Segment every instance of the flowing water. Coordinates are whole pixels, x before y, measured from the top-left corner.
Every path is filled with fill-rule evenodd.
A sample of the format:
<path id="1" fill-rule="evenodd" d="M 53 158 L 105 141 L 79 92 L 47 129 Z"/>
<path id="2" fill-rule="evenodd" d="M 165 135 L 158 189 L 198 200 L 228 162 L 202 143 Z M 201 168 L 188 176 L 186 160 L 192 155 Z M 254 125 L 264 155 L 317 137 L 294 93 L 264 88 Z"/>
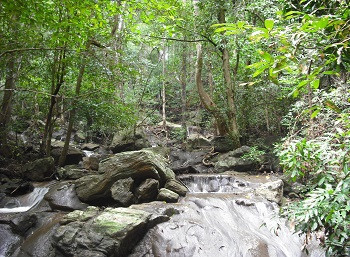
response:
<path id="1" fill-rule="evenodd" d="M 307 248 L 309 255 L 301 249 L 304 247 L 305 237 L 292 232 L 292 228 L 287 221 L 278 217 L 278 205 L 255 195 L 253 190 L 261 184 L 262 180 L 251 177 L 243 179 L 236 176 L 189 175 L 180 177 L 190 191 L 176 206 L 180 213 L 171 217 L 169 222 L 162 223 L 150 230 L 134 250 L 130 257 L 151 256 L 161 257 L 165 256 L 178 257 L 197 256 L 218 257 L 225 256 L 230 257 L 241 256 L 248 257 L 252 256 L 261 257 L 300 257 L 305 256 L 318 257 L 324 256 L 324 251 L 318 246 L 318 242 L 313 238 Z"/>
<path id="2" fill-rule="evenodd" d="M 31 209 L 41 202 L 47 192 L 48 192 L 49 188 L 45 186 L 46 187 L 35 187 L 33 191 L 27 194 L 16 197 L 12 199 L 12 203 L 15 203 L 13 207 L 4 208 L 0 208 L 0 213 L 4 214 L 8 213 L 25 212 Z"/>

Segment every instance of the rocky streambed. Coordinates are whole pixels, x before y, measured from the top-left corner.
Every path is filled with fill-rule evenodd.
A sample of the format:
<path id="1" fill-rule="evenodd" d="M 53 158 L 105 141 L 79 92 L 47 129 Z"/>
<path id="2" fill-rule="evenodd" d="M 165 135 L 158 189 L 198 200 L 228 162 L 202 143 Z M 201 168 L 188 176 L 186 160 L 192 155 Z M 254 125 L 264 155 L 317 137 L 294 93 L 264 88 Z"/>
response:
<path id="1" fill-rule="evenodd" d="M 293 229 L 285 220 L 278 218 L 278 209 L 282 199 L 283 182 L 275 176 L 261 175 L 251 175 L 241 171 L 251 168 L 255 163 L 240 159 L 242 148 L 217 158 L 217 163 L 209 169 L 203 163 L 204 153 L 197 151 L 192 153 L 177 151 L 171 156 L 171 165 L 153 149 L 118 153 L 96 164 L 97 169 L 84 170 L 66 167 L 57 173 L 66 180 L 37 185 L 32 193 L 10 199 L 0 209 L 0 256 L 85 256 L 207 256 L 307 256 L 303 249 L 306 236 L 293 233 Z M 315 237 L 307 247 L 308 252 L 313 256 L 325 256 Z M 215 171 L 240 170 L 240 172 L 227 171 L 219 174 L 197 173 Z"/>

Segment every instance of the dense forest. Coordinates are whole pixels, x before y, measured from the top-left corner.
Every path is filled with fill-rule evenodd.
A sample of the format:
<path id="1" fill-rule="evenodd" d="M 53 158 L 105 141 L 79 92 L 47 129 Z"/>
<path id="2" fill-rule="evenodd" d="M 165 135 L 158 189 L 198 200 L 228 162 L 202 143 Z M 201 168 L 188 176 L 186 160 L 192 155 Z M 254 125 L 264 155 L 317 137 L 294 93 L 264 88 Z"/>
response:
<path id="1" fill-rule="evenodd" d="M 254 160 L 266 155 L 277 160 L 275 172 L 283 172 L 284 182 L 299 186 L 297 200 L 282 204 L 280 214 L 295 223 L 297 229 L 305 233 L 324 233 L 321 242 L 328 256 L 345 256 L 349 254 L 350 214 L 350 94 L 349 82 L 350 60 L 350 8 L 348 0 L 129 0 L 1 0 L 0 8 L 0 172 L 14 177 L 19 171 L 9 169 L 14 163 L 19 165 L 54 154 L 53 145 L 60 141 L 62 147 L 56 160 L 56 168 L 64 166 L 70 147 L 75 142 L 109 146 L 116 136 L 129 131 L 135 136 L 146 131 L 161 138 L 163 146 L 186 143 L 194 130 L 203 140 L 220 137 L 234 150 L 244 145 L 250 146 L 249 156 Z"/>

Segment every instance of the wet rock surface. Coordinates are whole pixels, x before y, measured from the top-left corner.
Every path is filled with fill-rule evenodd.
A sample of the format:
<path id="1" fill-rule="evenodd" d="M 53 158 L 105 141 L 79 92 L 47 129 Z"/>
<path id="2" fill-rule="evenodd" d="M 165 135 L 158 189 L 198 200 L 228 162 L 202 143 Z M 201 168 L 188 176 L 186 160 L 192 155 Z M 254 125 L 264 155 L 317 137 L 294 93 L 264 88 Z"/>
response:
<path id="1" fill-rule="evenodd" d="M 130 208 L 107 208 L 100 212 L 96 207 L 90 207 L 84 212 L 80 211 L 76 211 L 67 215 L 62 221 L 62 225 L 58 228 L 54 235 L 55 247 L 62 256 L 111 256 L 126 256 L 143 236 L 146 232 L 148 228 L 148 222 L 150 221 L 152 214 L 144 211 Z"/>
<path id="2" fill-rule="evenodd" d="M 32 181 L 42 181 L 51 179 L 52 176 L 55 170 L 55 162 L 53 157 L 46 157 L 48 158 L 44 158 L 33 161 L 28 163 L 23 166 L 23 175 L 28 179 Z"/>
<path id="3" fill-rule="evenodd" d="M 230 175 L 217 176 L 216 192 L 209 193 L 203 188 L 211 188 L 202 184 L 203 192 L 189 193 L 176 204 L 177 211 L 168 222 L 161 223 L 150 230 L 128 257 L 149 256 L 156 256 L 160 257 L 171 256 L 177 257 L 188 256 L 228 256 L 238 257 L 242 256 L 253 257 L 283 256 L 287 257 L 292 256 L 304 257 L 309 256 L 325 256 L 317 241 L 313 238 L 307 247 L 309 255 L 301 251 L 305 238 L 294 233 L 286 220 L 278 218 L 278 205 L 257 194 L 256 189 L 261 186 L 263 182 L 267 182 L 265 186 L 266 190 L 274 190 L 271 185 L 280 184 L 280 180 L 266 176 L 260 176 L 244 175 L 237 173 L 234 178 Z M 231 187 L 234 191 L 226 192 L 219 189 L 231 183 L 236 185 Z M 208 180 L 202 178 L 206 182 L 215 181 L 215 175 L 208 175 L 212 178 Z M 206 177 L 204 175 L 193 175 L 192 178 L 196 176 Z M 243 190 L 234 190 L 240 186 Z M 191 191 L 196 187 L 188 187 Z"/>
<path id="4" fill-rule="evenodd" d="M 55 184 L 57 185 L 52 186 L 44 198 L 49 204 L 52 210 L 61 210 L 66 211 L 81 210 L 86 209 L 88 205 L 81 202 L 77 196 L 75 190 L 75 185 L 69 182 L 62 182 L 60 183 Z"/>

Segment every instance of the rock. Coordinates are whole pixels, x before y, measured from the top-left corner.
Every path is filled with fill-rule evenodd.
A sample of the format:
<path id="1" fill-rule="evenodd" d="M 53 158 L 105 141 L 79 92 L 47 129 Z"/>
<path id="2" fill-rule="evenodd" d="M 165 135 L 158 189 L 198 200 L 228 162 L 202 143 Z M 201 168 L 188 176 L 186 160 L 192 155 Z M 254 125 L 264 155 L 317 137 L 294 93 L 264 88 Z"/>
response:
<path id="1" fill-rule="evenodd" d="M 26 164 L 23 167 L 23 172 L 24 176 L 30 180 L 35 181 L 42 181 L 47 180 L 51 178 L 55 170 L 55 166 L 54 159 L 55 158 L 49 157 L 45 158 L 42 158 Z"/>
<path id="2" fill-rule="evenodd" d="M 1 185 L 0 189 L 0 193 L 5 193 L 6 195 L 15 196 L 26 194 L 33 191 L 34 187 L 33 187 L 32 183 L 29 182 L 21 179 L 11 179 Z M 6 206 L 9 207 L 11 206 Z"/>
<path id="3" fill-rule="evenodd" d="M 217 163 L 215 163 L 215 169 L 220 172 L 226 171 L 229 170 L 239 171 L 240 172 L 251 171 L 257 168 L 258 164 L 258 162 L 253 160 L 247 159 L 242 158 L 242 156 L 250 151 L 250 147 L 246 146 L 243 146 L 233 151 L 231 151 L 225 154 L 220 155 L 217 159 L 218 159 Z"/>
<path id="4" fill-rule="evenodd" d="M 63 256 L 74 256 L 78 257 L 93 256 L 127 256 L 133 248 L 145 234 L 148 228 L 148 223 L 151 217 L 151 213 L 139 210 L 128 208 L 107 208 L 101 212 L 95 209 L 86 210 L 87 215 L 81 211 L 75 211 L 67 215 L 68 217 L 56 231 L 54 235 L 55 246 L 58 252 Z"/>
<path id="5" fill-rule="evenodd" d="M 110 196 L 110 188 L 119 179 L 131 178 L 138 184 L 147 179 L 152 178 L 159 181 L 159 186 L 162 187 L 168 179 L 175 179 L 175 175 L 173 171 L 166 166 L 166 160 L 159 155 L 147 150 L 141 150 L 139 151 L 125 152 L 117 154 L 100 162 L 99 169 L 99 173 L 102 175 L 92 175 L 78 179 L 76 182 L 76 189 L 78 197 L 84 202 L 89 202 Z"/>
<path id="6" fill-rule="evenodd" d="M 22 236 L 24 236 L 27 232 L 30 229 L 36 225 L 38 220 L 36 215 L 32 213 L 24 213 L 24 214 L 16 216 L 15 218 L 11 219 L 10 225 L 13 231 Z"/>
<path id="7" fill-rule="evenodd" d="M 99 167 L 99 161 L 98 157 L 94 156 L 90 156 L 88 157 L 83 157 L 83 165 L 84 169 L 91 170 L 95 170 L 97 171 Z"/>
<path id="8" fill-rule="evenodd" d="M 175 205 L 165 203 L 163 200 L 163 202 L 159 201 L 154 201 L 148 203 L 136 204 L 129 207 L 131 208 L 144 211 L 145 211 L 152 214 L 149 220 L 148 227 L 148 228 L 152 228 L 153 227 L 157 224 L 168 221 L 173 214 L 179 214 L 180 212 Z"/>
<path id="9" fill-rule="evenodd" d="M 217 152 L 223 153 L 227 152 L 232 151 L 235 147 L 231 138 L 224 136 L 218 136 L 216 137 L 215 137 L 210 141 L 212 146 L 214 147 L 214 151 Z"/>
<path id="10" fill-rule="evenodd" d="M 149 142 L 148 142 L 144 133 L 142 130 L 136 130 L 136 131 L 135 135 L 133 129 L 127 129 L 129 130 L 124 130 L 114 136 L 111 144 L 110 145 L 110 149 L 111 149 L 113 153 L 118 153 L 126 151 L 131 151 L 140 150 L 151 146 Z"/>
<path id="11" fill-rule="evenodd" d="M 172 191 L 178 194 L 178 195 L 185 196 L 188 190 L 182 183 L 174 179 L 171 179 L 167 181 L 164 187 L 167 189 Z"/>
<path id="12" fill-rule="evenodd" d="M 135 193 L 136 196 L 139 203 L 152 201 L 155 200 L 156 197 L 158 192 L 159 184 L 158 180 L 153 179 L 149 178 L 144 181 L 136 188 Z"/>
<path id="13" fill-rule="evenodd" d="M 99 173 L 105 174 L 110 173 L 111 177 L 114 177 L 118 179 L 123 178 L 131 177 L 134 179 L 141 181 L 145 180 L 147 178 L 152 178 L 160 180 L 162 186 L 168 179 L 175 178 L 175 175 L 173 171 L 167 167 L 166 161 L 163 157 L 148 150 L 141 150 L 139 151 L 126 152 L 117 154 L 110 158 L 101 161 L 99 169 Z"/>
<path id="14" fill-rule="evenodd" d="M 64 183 L 59 183 L 51 187 L 48 193 L 46 194 L 44 198 L 49 204 L 52 210 L 61 210 L 65 211 L 82 210 L 86 209 L 88 205 L 85 204 L 80 201 L 77 196 L 75 190 L 75 185 L 70 183 L 71 182 L 62 182 Z"/>
<path id="15" fill-rule="evenodd" d="M 134 180 L 131 178 L 125 178 L 127 179 L 122 179 L 118 180 L 112 185 L 110 189 L 111 191 L 111 197 L 116 201 L 123 206 L 129 206 L 134 203 L 135 199 L 134 194 L 133 196 L 132 189 L 134 184 Z"/>
<path id="16" fill-rule="evenodd" d="M 241 158 L 231 157 L 227 157 L 225 158 L 221 158 L 215 165 L 215 169 L 220 172 L 231 170 L 242 172 L 250 171 L 254 170 L 257 164 L 255 161 L 249 160 L 245 160 Z"/>
<path id="17" fill-rule="evenodd" d="M 193 133 L 195 134 L 191 134 L 187 137 L 187 141 L 186 144 L 189 149 L 197 149 L 205 147 L 210 147 L 211 145 L 210 141 L 202 135 L 198 133 Z"/>
<path id="18" fill-rule="evenodd" d="M 80 132 L 77 132 L 74 136 L 74 138 L 73 136 L 75 142 L 82 143 L 86 141 L 86 135 L 85 137 L 84 133 Z"/>
<path id="19" fill-rule="evenodd" d="M 77 164 L 81 161 L 84 155 L 84 153 L 80 150 L 76 148 L 72 147 L 69 147 L 68 151 L 64 165 L 68 165 Z M 55 163 L 58 163 L 61 153 L 63 148 L 56 148 L 51 151 L 51 154 L 55 160 Z"/>
<path id="20" fill-rule="evenodd" d="M 86 143 L 82 145 L 82 150 L 84 150 L 93 151 L 100 147 L 100 145 L 98 144 L 90 143 Z"/>
<path id="21" fill-rule="evenodd" d="M 66 166 L 59 168 L 57 173 L 60 179 L 73 180 L 75 180 L 87 175 L 91 174 L 93 173 L 88 171 L 90 170 L 88 170 L 80 168 L 76 165 L 66 165 Z"/>
<path id="22" fill-rule="evenodd" d="M 176 174 L 193 173 L 199 173 L 206 172 L 206 173 L 210 171 L 208 167 L 205 166 L 202 162 L 206 155 L 206 152 L 202 151 L 184 151 L 179 149 L 173 148 L 170 152 L 171 168 Z"/>
<path id="23" fill-rule="evenodd" d="M 279 179 L 278 180 L 270 182 L 265 183 L 260 186 L 256 189 L 256 193 L 262 196 L 268 200 L 276 203 L 281 204 L 282 200 L 283 192 L 283 181 Z"/>
<path id="24" fill-rule="evenodd" d="M 170 202 L 168 203 L 177 202 L 179 198 L 179 194 L 176 193 L 170 190 L 165 188 L 161 188 L 159 191 L 157 198 L 157 200 L 161 201 Z"/>
<path id="25" fill-rule="evenodd" d="M 53 149 L 58 148 L 62 148 L 64 147 L 64 143 L 63 141 L 53 140 L 51 142 L 51 146 Z"/>
<path id="26" fill-rule="evenodd" d="M 251 149 L 250 148 L 249 146 L 243 146 L 241 147 L 236 149 L 230 152 L 229 153 L 228 155 L 232 157 L 240 158 L 241 157 L 245 154 L 249 153 Z"/>
<path id="27" fill-rule="evenodd" d="M 21 241 L 21 237 L 20 236 L 13 233 L 11 228 L 10 225 L 6 224 L 0 224 L 0 256 L 13 256 L 14 251 L 18 248 Z"/>

